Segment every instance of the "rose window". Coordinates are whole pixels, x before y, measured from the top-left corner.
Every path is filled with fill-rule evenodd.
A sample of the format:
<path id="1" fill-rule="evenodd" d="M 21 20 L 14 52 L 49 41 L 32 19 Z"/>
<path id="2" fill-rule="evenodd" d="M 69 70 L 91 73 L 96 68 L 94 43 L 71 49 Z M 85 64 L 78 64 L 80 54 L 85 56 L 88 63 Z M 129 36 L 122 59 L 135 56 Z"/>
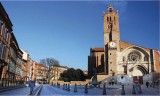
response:
<path id="1" fill-rule="evenodd" d="M 128 56 L 128 60 L 131 61 L 136 61 L 141 59 L 141 54 L 137 51 L 133 51 L 129 53 Z"/>

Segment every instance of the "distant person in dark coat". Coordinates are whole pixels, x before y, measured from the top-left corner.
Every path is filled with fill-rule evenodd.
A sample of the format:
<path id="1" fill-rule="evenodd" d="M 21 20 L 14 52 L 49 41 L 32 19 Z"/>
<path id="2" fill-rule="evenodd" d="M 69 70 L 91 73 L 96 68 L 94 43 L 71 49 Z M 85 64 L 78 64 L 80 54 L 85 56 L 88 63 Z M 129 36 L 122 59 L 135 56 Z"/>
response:
<path id="1" fill-rule="evenodd" d="M 114 85 L 114 82 L 112 80 L 111 84 Z"/>
<path id="2" fill-rule="evenodd" d="M 148 80 L 146 83 L 147 89 L 149 85 L 149 84 Z"/>

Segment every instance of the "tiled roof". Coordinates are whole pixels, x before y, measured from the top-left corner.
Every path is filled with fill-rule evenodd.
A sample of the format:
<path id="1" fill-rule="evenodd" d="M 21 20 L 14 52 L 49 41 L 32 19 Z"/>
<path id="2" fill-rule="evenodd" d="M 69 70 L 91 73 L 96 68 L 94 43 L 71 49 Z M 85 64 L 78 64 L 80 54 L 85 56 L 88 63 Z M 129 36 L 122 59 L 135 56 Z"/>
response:
<path id="1" fill-rule="evenodd" d="M 123 43 L 129 44 L 135 46 L 137 46 L 143 48 L 148 49 L 148 50 L 152 48 L 147 48 L 140 45 L 135 44 L 125 41 L 120 40 L 120 46 L 122 42 Z"/>
<path id="2" fill-rule="evenodd" d="M 92 51 L 100 51 L 104 52 L 104 48 L 92 48 Z"/>

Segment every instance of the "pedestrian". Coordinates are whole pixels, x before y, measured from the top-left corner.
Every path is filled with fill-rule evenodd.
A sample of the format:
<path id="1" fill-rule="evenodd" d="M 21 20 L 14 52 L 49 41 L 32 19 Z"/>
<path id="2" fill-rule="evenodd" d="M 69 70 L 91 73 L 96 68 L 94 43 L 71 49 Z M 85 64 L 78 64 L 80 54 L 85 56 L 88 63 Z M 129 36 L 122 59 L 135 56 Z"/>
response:
<path id="1" fill-rule="evenodd" d="M 152 87 L 152 81 L 150 81 L 149 84 L 150 87 Z"/>
<path id="2" fill-rule="evenodd" d="M 148 80 L 146 83 L 147 89 L 149 85 L 149 84 Z"/>
<path id="3" fill-rule="evenodd" d="M 113 87 L 114 83 L 114 82 L 112 81 L 111 83 Z"/>
<path id="4" fill-rule="evenodd" d="M 158 79 L 156 82 L 156 85 L 159 85 Z"/>
<path id="5" fill-rule="evenodd" d="M 35 86 L 35 81 L 31 80 L 29 82 L 30 91 L 30 95 L 32 95 L 33 89 Z"/>

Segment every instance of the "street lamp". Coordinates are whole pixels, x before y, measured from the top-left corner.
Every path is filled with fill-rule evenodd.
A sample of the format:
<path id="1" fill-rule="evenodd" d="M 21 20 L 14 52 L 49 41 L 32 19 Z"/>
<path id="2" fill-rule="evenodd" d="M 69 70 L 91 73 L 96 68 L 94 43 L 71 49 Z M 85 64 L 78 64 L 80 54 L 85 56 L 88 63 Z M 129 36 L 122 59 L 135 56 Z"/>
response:
<path id="1" fill-rule="evenodd" d="M 111 70 L 112 78 L 111 82 L 113 82 L 111 84 L 113 85 L 115 80 L 114 79 L 115 72 L 111 69 L 110 72 Z"/>
<path id="2" fill-rule="evenodd" d="M 122 60 L 123 60 L 124 73 L 126 75 L 127 75 L 127 71 L 128 63 L 128 59 L 124 58 L 126 57 L 124 55 Z"/>

